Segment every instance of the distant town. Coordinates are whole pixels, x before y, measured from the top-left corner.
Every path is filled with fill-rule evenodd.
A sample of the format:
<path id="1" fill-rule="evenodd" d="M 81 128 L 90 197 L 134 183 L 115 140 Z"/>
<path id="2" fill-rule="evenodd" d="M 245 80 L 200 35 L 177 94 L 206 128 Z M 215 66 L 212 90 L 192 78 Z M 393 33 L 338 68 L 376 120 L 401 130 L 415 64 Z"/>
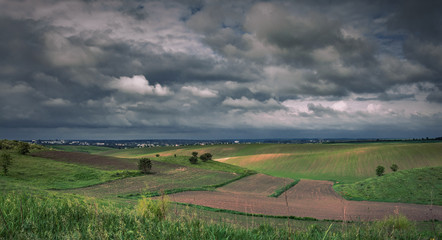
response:
<path id="1" fill-rule="evenodd" d="M 113 148 L 144 148 L 153 147 L 176 146 L 203 145 L 234 144 L 262 144 L 267 143 L 290 144 L 316 144 L 339 143 L 364 142 L 425 142 L 442 141 L 442 137 L 432 138 L 424 137 L 426 138 L 400 139 L 350 139 L 344 138 L 322 139 L 315 138 L 291 139 L 241 139 L 237 140 L 233 139 L 217 140 L 194 140 L 172 139 L 139 140 L 63 140 L 59 139 L 53 140 L 26 140 L 26 142 L 44 145 L 66 145 L 89 146 L 97 146 Z"/>

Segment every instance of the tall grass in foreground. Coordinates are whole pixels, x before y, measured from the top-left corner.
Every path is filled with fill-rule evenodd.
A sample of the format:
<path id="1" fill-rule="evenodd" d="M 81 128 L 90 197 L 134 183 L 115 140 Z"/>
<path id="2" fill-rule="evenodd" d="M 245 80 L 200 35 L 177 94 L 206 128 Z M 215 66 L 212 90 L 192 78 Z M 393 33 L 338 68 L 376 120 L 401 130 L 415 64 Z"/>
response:
<path id="1" fill-rule="evenodd" d="M 121 207 L 108 202 L 101 202 L 95 199 L 78 197 L 69 197 L 58 195 L 50 195 L 42 196 L 19 193 L 0 194 L 0 239 L 421 239 L 438 238 L 442 236 L 435 236 L 435 232 L 422 232 L 417 230 L 414 223 L 401 216 L 393 216 L 385 220 L 374 222 L 351 225 L 345 228 L 337 226 L 337 222 L 324 228 L 318 225 L 312 225 L 306 230 L 300 230 L 285 228 L 276 228 L 269 225 L 261 225 L 256 228 L 243 228 L 227 224 L 212 224 L 203 222 L 193 217 L 184 217 L 179 220 L 164 219 L 164 214 L 146 214 L 146 212 L 156 212 L 155 208 L 162 208 L 165 212 L 167 208 L 162 205 L 145 202 L 152 200 L 141 199 L 137 207 Z"/>

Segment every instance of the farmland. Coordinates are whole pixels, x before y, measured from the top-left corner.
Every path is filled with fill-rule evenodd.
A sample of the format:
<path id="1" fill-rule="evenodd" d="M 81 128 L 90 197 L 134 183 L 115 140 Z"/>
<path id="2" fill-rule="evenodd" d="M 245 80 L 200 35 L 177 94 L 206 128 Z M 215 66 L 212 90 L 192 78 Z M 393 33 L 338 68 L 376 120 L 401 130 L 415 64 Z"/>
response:
<path id="1" fill-rule="evenodd" d="M 330 180 L 351 183 L 375 176 L 375 166 L 384 165 L 389 173 L 389 166 L 396 163 L 402 170 L 423 167 L 442 165 L 441 153 L 442 143 L 365 143 L 363 144 L 247 144 L 207 146 L 171 147 L 147 148 L 105 151 L 98 153 L 102 155 L 126 158 L 153 157 L 157 154 L 164 156 L 171 156 L 175 154 L 181 156 L 190 156 L 192 151 L 196 151 L 200 153 L 210 152 L 214 155 L 215 160 L 234 165 L 243 167 L 274 176 L 296 179 L 300 178 L 322 180 Z"/>
<path id="2" fill-rule="evenodd" d="M 393 143 L 371 144 L 252 144 L 144 148 L 116 150 L 107 148 L 62 146 L 62 151 L 33 150 L 30 155 L 23 155 L 7 150 L 12 155 L 14 162 L 7 176 L 0 175 L 0 209 L 5 216 L 0 227 L 0 236 L 19 238 L 51 238 L 50 234 L 59 231 L 56 235 L 74 238 L 88 238 L 87 236 L 119 238 L 135 238 L 141 235 L 162 238 L 146 230 L 140 223 L 147 224 L 165 237 L 180 234 L 185 238 L 192 239 L 210 236 L 241 238 L 255 238 L 259 235 L 264 238 L 297 236 L 303 238 L 322 238 L 327 230 L 333 238 L 352 239 L 358 234 L 367 238 L 373 233 L 416 238 L 435 236 L 442 226 L 439 222 L 421 222 L 435 219 L 442 220 L 441 191 L 441 159 L 442 143 L 415 144 Z M 159 205 L 152 204 L 146 209 L 145 195 L 152 197 L 154 202 L 172 201 L 165 220 L 159 226 L 157 217 L 147 217 L 139 212 Z M 40 209 L 58 209 L 52 214 L 65 214 L 58 217 L 71 221 L 84 213 L 85 220 L 77 225 L 56 226 L 39 214 Z M 216 161 L 189 163 L 189 156 L 196 151 L 199 155 L 209 152 L 213 154 Z M 151 174 L 140 174 L 137 167 L 139 157 L 149 157 L 152 162 Z M 404 230 L 393 232 L 383 228 L 387 221 L 405 224 Z M 375 177 L 376 165 L 384 165 L 387 169 L 385 176 Z M 398 172 L 391 173 L 388 168 L 393 162 L 400 167 Z M 373 223 L 346 223 L 355 220 L 374 220 Z M 45 226 L 31 221 L 40 217 L 42 222 L 46 222 Z M 346 224 L 333 229 L 329 221 L 337 221 L 336 226 Z M 92 225 L 90 217 L 102 219 L 102 223 L 95 221 Z M 216 221 L 217 225 L 198 222 L 203 219 L 207 222 Z M 182 233 L 186 228 L 190 228 L 188 233 Z M 399 181 L 402 187 L 394 187 Z M 68 211 L 66 205 L 75 208 Z M 390 220 L 383 218 L 391 214 Z M 91 233 L 91 225 L 96 233 Z M 18 231 L 13 234 L 13 227 Z"/>
<path id="3" fill-rule="evenodd" d="M 411 169 L 388 174 L 382 177 L 376 177 L 370 178 L 351 184 L 344 184 L 336 185 L 335 190 L 342 193 L 345 198 L 354 200 L 363 199 L 367 199 L 375 201 L 390 202 L 408 202 L 424 204 L 431 204 L 442 205 L 442 166 L 437 167 L 432 167 Z"/>
<path id="4" fill-rule="evenodd" d="M 82 166 L 75 164 L 52 160 L 47 158 L 26 156 L 12 153 L 12 157 L 14 160 L 13 164 L 7 177 L 4 176 L 0 177 L 0 188 L 3 190 L 8 190 L 19 189 L 23 187 L 27 188 L 46 189 L 59 189 L 78 188 L 102 183 L 124 178 L 127 177 L 139 175 L 138 171 L 114 170 L 110 170 L 108 171 L 86 166 Z"/>

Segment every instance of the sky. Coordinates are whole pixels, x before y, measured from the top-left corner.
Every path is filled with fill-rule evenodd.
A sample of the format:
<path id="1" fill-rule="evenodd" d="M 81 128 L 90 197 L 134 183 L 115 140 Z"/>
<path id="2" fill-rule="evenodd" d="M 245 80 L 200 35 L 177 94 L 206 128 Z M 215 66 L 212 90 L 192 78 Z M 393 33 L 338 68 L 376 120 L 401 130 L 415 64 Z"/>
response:
<path id="1" fill-rule="evenodd" d="M 442 136 L 442 0 L 370 1 L 346 0 L 240 1 L 173 1 L 111 0 L 107 1 L 53 0 L 0 0 L 0 138 L 15 139 L 200 139 L 267 138 L 414 138 Z"/>

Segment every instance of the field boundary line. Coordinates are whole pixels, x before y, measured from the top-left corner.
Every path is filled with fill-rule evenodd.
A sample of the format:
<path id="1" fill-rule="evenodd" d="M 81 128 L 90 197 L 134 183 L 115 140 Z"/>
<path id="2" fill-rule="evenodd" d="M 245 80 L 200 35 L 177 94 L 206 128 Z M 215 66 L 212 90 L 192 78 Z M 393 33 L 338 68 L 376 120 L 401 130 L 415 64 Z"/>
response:
<path id="1" fill-rule="evenodd" d="M 217 188 L 222 187 L 228 184 L 239 180 L 246 177 L 253 175 L 257 173 L 256 171 L 248 170 L 246 170 L 243 174 L 238 177 L 232 179 L 222 183 L 218 184 L 202 186 L 203 187 L 183 188 L 179 188 L 169 189 L 161 191 L 156 191 L 150 192 L 146 194 L 139 193 L 133 194 L 118 195 L 117 197 L 121 198 L 136 199 L 140 198 L 141 196 L 150 197 L 154 197 L 161 196 L 161 192 L 162 193 L 166 195 L 172 194 L 189 191 L 213 191 Z"/>
<path id="2" fill-rule="evenodd" d="M 179 205 L 193 207 L 198 209 L 210 211 L 215 212 L 227 213 L 241 215 L 255 217 L 275 218 L 288 219 L 295 220 L 308 221 L 312 221 L 333 222 L 343 222 L 342 220 L 324 219 L 318 219 L 311 217 L 299 217 L 291 215 L 290 216 L 282 215 L 272 215 L 260 214 L 250 213 L 233 210 L 219 208 L 215 208 L 196 204 L 186 203 L 176 202 L 172 202 Z M 349 222 L 351 221 L 346 221 Z"/>
<path id="3" fill-rule="evenodd" d="M 300 179 L 297 179 L 292 182 L 280 188 L 275 190 L 276 191 L 267 197 L 272 197 L 277 198 L 282 194 L 288 190 L 293 187 L 298 183 L 299 183 Z"/>

